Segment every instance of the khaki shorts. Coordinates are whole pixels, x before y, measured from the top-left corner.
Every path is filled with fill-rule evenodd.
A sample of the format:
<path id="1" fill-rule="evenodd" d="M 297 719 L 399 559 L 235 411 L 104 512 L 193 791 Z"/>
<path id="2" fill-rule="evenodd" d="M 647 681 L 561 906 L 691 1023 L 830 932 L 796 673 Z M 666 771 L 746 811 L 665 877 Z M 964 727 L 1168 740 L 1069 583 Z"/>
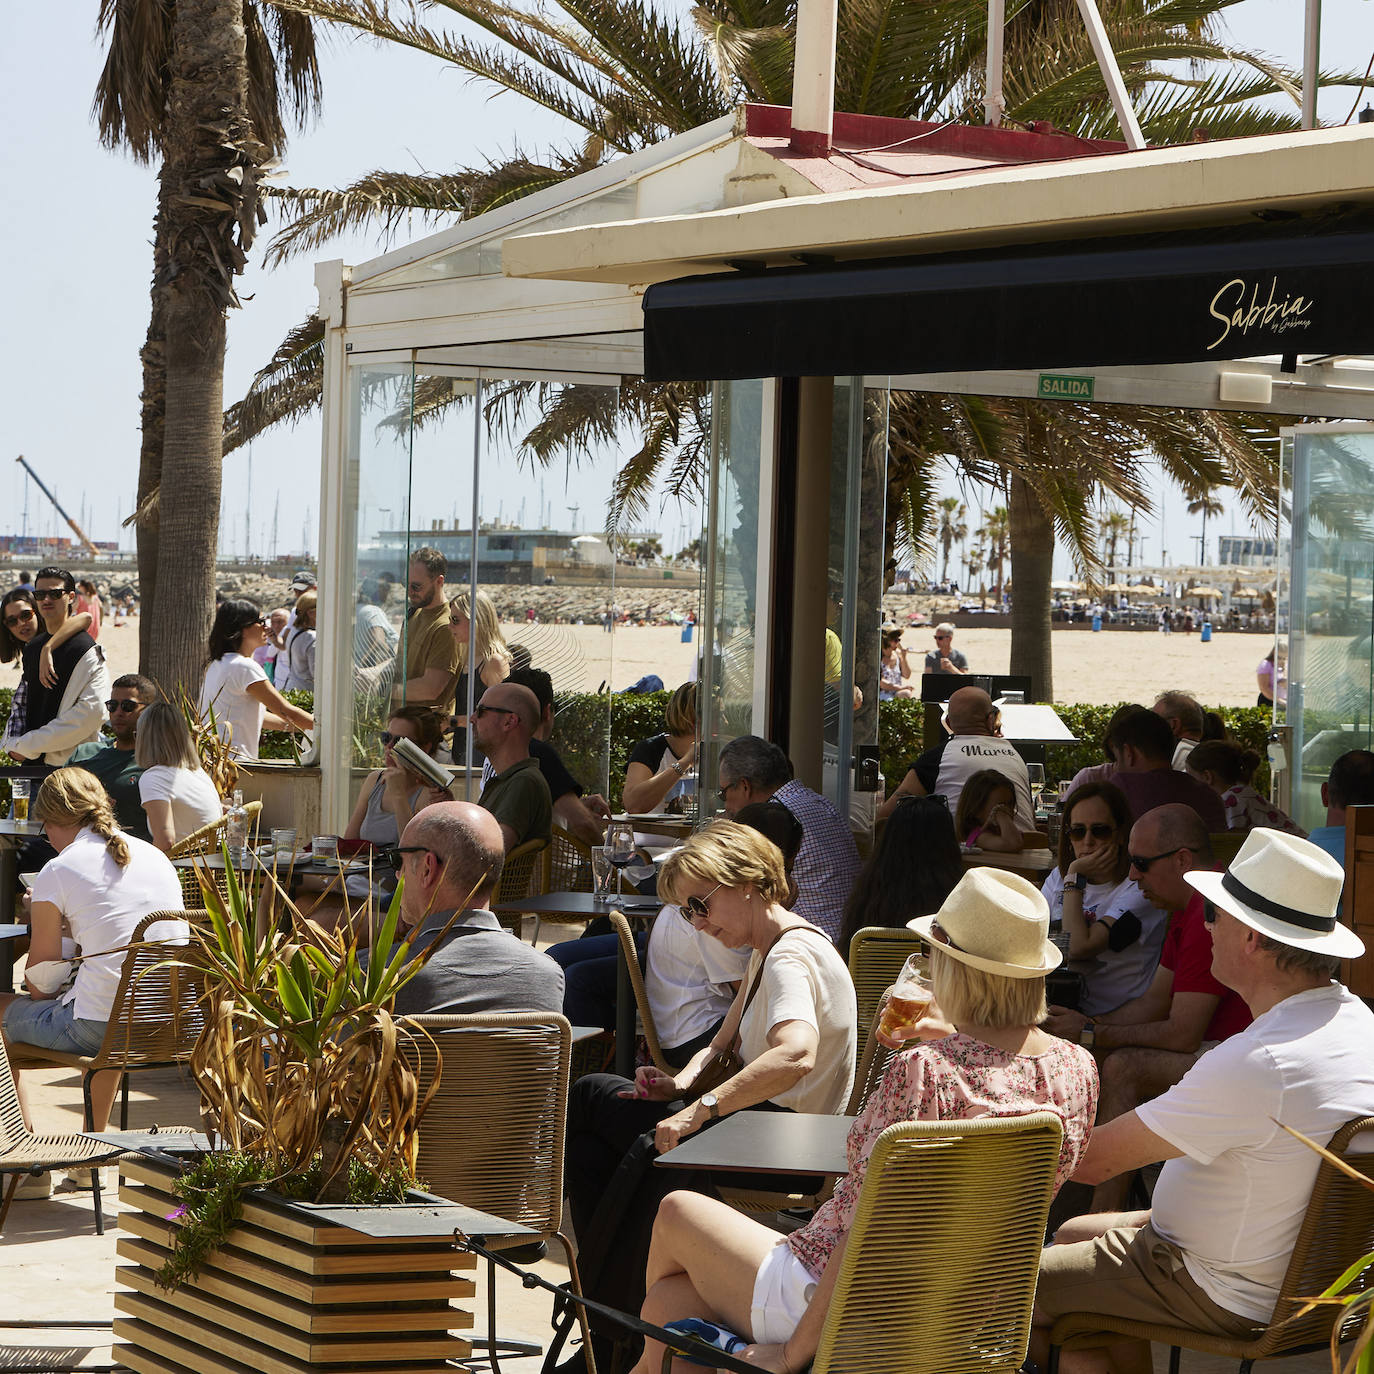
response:
<path id="1" fill-rule="evenodd" d="M 1138 1322 L 1185 1327 L 1228 1338 L 1251 1338 L 1264 1327 L 1215 1303 L 1187 1273 L 1180 1248 L 1163 1239 L 1148 1224 L 1141 1228 L 1113 1228 L 1094 1240 L 1047 1247 L 1042 1254 L 1036 1298 L 1037 1312 L 1052 1320 L 1064 1315 L 1096 1313 Z"/>

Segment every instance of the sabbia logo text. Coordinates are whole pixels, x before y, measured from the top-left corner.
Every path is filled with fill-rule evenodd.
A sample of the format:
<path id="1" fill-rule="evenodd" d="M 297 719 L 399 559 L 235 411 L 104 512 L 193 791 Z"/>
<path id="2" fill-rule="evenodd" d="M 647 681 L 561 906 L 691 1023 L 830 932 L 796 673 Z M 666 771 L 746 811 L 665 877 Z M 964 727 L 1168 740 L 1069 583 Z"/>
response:
<path id="1" fill-rule="evenodd" d="M 1275 333 L 1308 327 L 1311 322 L 1306 316 L 1314 302 L 1300 294 L 1279 294 L 1276 276 L 1269 281 L 1267 298 L 1261 299 L 1259 282 L 1247 283 L 1243 278 L 1234 278 L 1221 287 L 1212 298 L 1208 313 L 1223 324 L 1221 332 L 1207 347 L 1209 351 L 1225 341 L 1233 330 L 1245 335 L 1255 328 L 1267 329 Z"/>

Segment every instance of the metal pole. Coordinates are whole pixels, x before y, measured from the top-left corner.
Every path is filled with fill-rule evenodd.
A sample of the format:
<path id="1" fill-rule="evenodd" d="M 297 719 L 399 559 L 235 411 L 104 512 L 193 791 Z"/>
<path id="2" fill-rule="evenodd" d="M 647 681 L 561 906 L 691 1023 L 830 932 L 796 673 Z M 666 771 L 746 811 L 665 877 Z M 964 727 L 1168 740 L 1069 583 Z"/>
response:
<path id="1" fill-rule="evenodd" d="M 1304 32 L 1304 70 L 1302 96 L 1301 127 L 1307 131 L 1317 128 L 1317 104 L 1320 52 L 1321 0 L 1306 0 Z"/>
<path id="2" fill-rule="evenodd" d="M 1148 146 L 1141 131 L 1118 64 L 1095 0 L 1078 0 L 1078 5 L 1126 143 L 1131 150 L 1140 150 Z"/>
<path id="3" fill-rule="evenodd" d="M 989 0 L 984 103 L 986 124 L 999 127 L 1005 113 L 1005 102 L 1003 88 L 1004 52 L 1005 0 Z"/>
<path id="4" fill-rule="evenodd" d="M 473 747 L 472 714 L 475 707 L 478 686 L 475 657 L 478 584 L 478 538 L 480 473 L 483 419 L 482 414 L 482 380 L 479 374 L 474 383 L 474 418 L 471 522 L 467 672 L 467 700 L 464 707 L 467 717 L 465 736 L 465 797 L 470 801 L 477 800 L 472 794 Z"/>

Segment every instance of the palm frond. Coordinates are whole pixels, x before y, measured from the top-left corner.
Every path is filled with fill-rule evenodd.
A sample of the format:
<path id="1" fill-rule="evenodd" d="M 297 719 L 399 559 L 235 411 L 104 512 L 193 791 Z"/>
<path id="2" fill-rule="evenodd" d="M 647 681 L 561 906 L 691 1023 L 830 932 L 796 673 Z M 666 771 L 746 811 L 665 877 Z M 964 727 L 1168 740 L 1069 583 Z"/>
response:
<path id="1" fill-rule="evenodd" d="M 276 350 L 268 364 L 258 371 L 244 396 L 225 411 L 223 426 L 223 453 L 227 454 L 284 420 L 293 424 L 320 405 L 322 392 L 324 324 L 318 315 L 312 314 L 305 322 L 293 328 Z"/>

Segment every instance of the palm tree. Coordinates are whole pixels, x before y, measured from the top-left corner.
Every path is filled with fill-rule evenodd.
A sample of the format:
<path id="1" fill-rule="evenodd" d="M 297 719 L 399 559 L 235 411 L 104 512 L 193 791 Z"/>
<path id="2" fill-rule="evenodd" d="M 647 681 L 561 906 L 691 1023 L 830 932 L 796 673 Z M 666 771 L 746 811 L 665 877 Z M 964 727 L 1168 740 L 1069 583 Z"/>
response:
<path id="1" fill-rule="evenodd" d="M 376 0 L 271 0 L 283 10 L 328 21 L 423 51 L 557 113 L 577 132 L 577 142 L 538 158 L 521 153 L 498 165 L 420 177 L 374 172 L 342 190 L 293 189 L 281 201 L 295 216 L 269 250 L 274 260 L 315 249 L 339 232 L 371 223 L 389 237 L 416 213 L 436 225 L 473 215 L 727 112 L 742 98 L 785 104 L 789 100 L 795 11 L 789 0 L 704 0 L 681 22 L 642 4 L 557 0 L 544 8 L 492 7 L 483 0 L 429 0 L 429 13 L 448 11 L 477 34 L 459 37 L 392 13 Z M 1147 511 L 1151 505 L 1138 475 L 1138 452 L 1166 428 L 1165 469 L 1196 487 L 1215 481 L 1247 481 L 1257 504 L 1272 490 L 1272 466 L 1251 447 L 1248 423 L 1213 417 L 1164 426 L 1156 413 L 1125 407 L 1097 412 L 1025 402 L 898 393 L 890 406 L 887 552 L 900 543 L 917 550 L 930 544 L 928 492 L 936 469 L 952 463 L 971 479 L 1006 486 L 1010 472 L 1024 477 L 1044 513 L 1084 568 L 1094 560 L 1095 531 L 1087 514 L 1094 479 L 1114 496 Z M 1296 127 L 1297 112 L 1266 105 L 1269 95 L 1295 92 L 1293 77 L 1217 39 L 1217 18 L 1230 0 L 1117 0 L 1105 6 L 1110 36 L 1151 142 L 1181 142 L 1201 128 L 1219 137 Z M 836 108 L 891 117 L 963 118 L 981 92 L 985 23 L 975 0 L 939 5 L 902 0 L 887 6 L 840 7 Z M 1073 0 L 1023 0 L 1008 7 L 1006 96 L 1008 121 L 1046 120 L 1077 136 L 1114 137 L 1118 128 Z M 638 514 L 650 480 L 667 460 L 684 473 L 680 420 L 692 421 L 685 444 L 705 452 L 701 387 L 652 388 L 637 382 L 620 394 L 645 440 L 619 482 L 611 516 Z M 281 349 L 226 418 L 226 446 L 244 441 L 267 425 L 318 402 L 322 331 L 309 321 Z M 1024 442 L 1027 434 L 1045 435 L 1057 460 L 1078 466 L 1083 478 L 1075 484 Z M 1040 660 L 1048 654 L 1048 610 L 1036 632 L 1046 644 L 1026 648 L 1029 623 L 1013 639 L 1013 668 L 1022 651 Z M 1226 434 L 1226 463 L 1207 453 L 1205 441 L 1219 429 Z M 1095 457 L 1103 435 L 1115 460 L 1131 457 L 1121 473 Z M 1189 81 L 1177 79 L 1179 59 L 1195 63 Z M 540 429 L 542 449 L 553 428 L 544 417 Z"/>
<path id="2" fill-rule="evenodd" d="M 977 534 L 988 542 L 987 566 L 993 578 L 992 589 L 1000 597 L 1002 591 L 1002 573 L 1008 554 L 1010 531 L 1010 515 L 1007 507 L 998 505 L 985 516 L 983 525 Z"/>
<path id="3" fill-rule="evenodd" d="M 222 373 L 225 311 L 238 304 L 232 279 L 243 267 L 259 221 L 260 169 L 286 146 L 284 104 L 298 120 L 317 108 L 321 91 L 311 20 L 243 0 L 100 0 L 97 25 L 109 41 L 92 108 L 101 141 L 145 163 L 161 163 L 154 232 L 151 313 L 142 358 L 141 435 L 136 522 L 141 597 L 140 666 L 167 687 L 198 682 L 214 599 L 213 559 L 217 540 L 223 420 Z M 170 597 L 159 597 L 159 586 L 175 589 Z"/>
<path id="4" fill-rule="evenodd" d="M 1106 567 L 1109 574 L 1114 574 L 1117 564 L 1118 546 L 1121 538 L 1130 538 L 1132 519 L 1119 510 L 1113 510 L 1099 518 L 1099 532 L 1106 545 Z"/>
<path id="5" fill-rule="evenodd" d="M 937 538 L 942 550 L 942 581 L 948 581 L 948 570 L 952 547 L 956 541 L 963 541 L 967 536 L 967 506 L 956 497 L 944 497 L 939 502 L 939 520 Z"/>
<path id="6" fill-rule="evenodd" d="M 980 577 L 985 565 L 985 555 L 982 541 L 980 538 L 969 554 L 967 561 L 968 575 L 968 587 L 971 592 L 974 581 Z M 986 602 L 986 596 L 983 584 L 979 580 L 978 585 L 981 605 L 985 608 Z"/>
<path id="7" fill-rule="evenodd" d="M 1194 494 L 1187 507 L 1188 515 L 1202 515 L 1202 529 L 1199 565 L 1205 567 L 1207 554 L 1206 528 L 1208 516 L 1219 516 L 1224 513 L 1224 503 L 1209 491 L 1204 491 Z"/>

